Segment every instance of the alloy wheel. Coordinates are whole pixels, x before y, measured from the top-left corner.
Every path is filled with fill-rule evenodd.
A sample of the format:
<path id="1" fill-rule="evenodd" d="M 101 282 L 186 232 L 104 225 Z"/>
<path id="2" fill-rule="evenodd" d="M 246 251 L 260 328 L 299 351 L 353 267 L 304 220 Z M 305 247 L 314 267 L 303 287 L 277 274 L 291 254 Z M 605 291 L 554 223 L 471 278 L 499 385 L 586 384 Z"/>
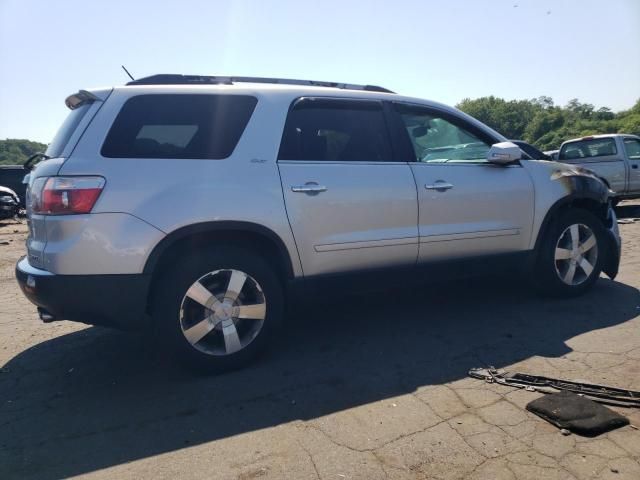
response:
<path id="1" fill-rule="evenodd" d="M 185 293 L 181 303 L 179 320 L 182 333 L 188 342 L 199 351 L 210 355 L 221 356 L 233 354 L 243 349 L 256 338 L 263 327 L 266 314 L 266 299 L 261 287 L 255 279 L 241 270 L 223 269 L 207 273 L 194 282 Z"/>
<path id="2" fill-rule="evenodd" d="M 566 228 L 560 236 L 556 245 L 554 257 L 554 261 L 557 274 L 563 283 L 572 286 L 580 285 L 589 279 L 596 265 L 598 258 L 598 251 L 597 238 L 594 232 L 589 226 L 582 224 L 573 224 Z"/>

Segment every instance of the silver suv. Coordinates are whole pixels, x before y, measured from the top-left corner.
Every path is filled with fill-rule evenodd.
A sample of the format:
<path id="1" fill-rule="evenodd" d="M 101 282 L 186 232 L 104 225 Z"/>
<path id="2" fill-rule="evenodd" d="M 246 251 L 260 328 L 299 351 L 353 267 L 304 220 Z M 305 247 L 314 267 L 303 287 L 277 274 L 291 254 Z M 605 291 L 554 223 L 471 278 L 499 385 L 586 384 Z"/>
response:
<path id="1" fill-rule="evenodd" d="M 427 280 L 515 265 L 529 273 L 541 290 L 554 295 L 574 295 L 586 291 L 603 271 L 613 279 L 619 266 L 620 239 L 605 185 L 587 170 L 547 161 L 524 160 L 518 147 L 473 118 L 441 104 L 399 95 L 379 87 L 280 79 L 155 75 L 113 89 L 83 90 L 65 99 L 71 112 L 46 152 L 46 157 L 30 174 L 28 194 L 29 234 L 26 257 L 18 262 L 15 274 L 25 295 L 36 305 L 43 321 L 64 319 L 129 329 L 154 329 L 182 358 L 204 369 L 223 370 L 241 366 L 268 344 L 271 334 L 283 319 L 285 304 L 305 288 L 390 285 L 394 278 Z"/>

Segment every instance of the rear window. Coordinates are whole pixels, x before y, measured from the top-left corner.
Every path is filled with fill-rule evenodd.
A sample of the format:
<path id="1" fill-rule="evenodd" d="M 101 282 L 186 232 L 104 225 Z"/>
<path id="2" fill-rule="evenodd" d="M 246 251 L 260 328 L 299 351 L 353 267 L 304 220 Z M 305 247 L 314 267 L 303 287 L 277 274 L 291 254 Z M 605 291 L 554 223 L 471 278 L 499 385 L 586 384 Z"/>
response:
<path id="1" fill-rule="evenodd" d="M 87 112 L 92 104 L 91 102 L 87 102 L 72 110 L 69 113 L 45 152 L 47 156 L 54 158 L 61 156 L 69 140 L 84 116 Z"/>
<path id="2" fill-rule="evenodd" d="M 390 142 L 381 104 L 377 102 L 323 99 L 300 99 L 288 115 L 279 152 L 279 160 L 326 161 L 393 161 Z"/>
<path id="3" fill-rule="evenodd" d="M 577 160 L 585 158 L 617 155 L 617 150 L 614 138 L 601 138 L 599 139 L 591 139 L 572 142 L 563 146 L 559 154 L 559 160 Z"/>
<path id="4" fill-rule="evenodd" d="M 128 100 L 123 106 L 109 132 L 101 151 L 103 156 L 111 158 L 164 158 L 187 159 L 223 159 L 231 155 L 237 144 L 257 104 L 257 98 L 249 96 L 198 94 L 159 94 L 157 95 L 139 95 Z"/>

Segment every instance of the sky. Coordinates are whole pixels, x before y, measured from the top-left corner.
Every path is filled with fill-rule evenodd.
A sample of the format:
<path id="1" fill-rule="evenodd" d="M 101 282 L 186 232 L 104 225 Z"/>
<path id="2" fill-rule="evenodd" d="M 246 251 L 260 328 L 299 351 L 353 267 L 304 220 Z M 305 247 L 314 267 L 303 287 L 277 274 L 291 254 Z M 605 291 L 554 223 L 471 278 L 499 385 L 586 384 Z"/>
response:
<path id="1" fill-rule="evenodd" d="M 128 80 L 120 65 L 124 64 L 136 78 L 158 73 L 258 76 L 308 79 L 380 85 L 403 94 L 455 105 L 462 99 L 493 95 L 507 99 L 531 99 L 546 94 L 561 106 L 573 98 L 617 111 L 629 108 L 640 98 L 640 0 L 285 0 L 82 0 L 0 0 L 0 138 L 23 138 L 48 143 L 67 113 L 64 98 L 81 88 L 121 85 Z"/>

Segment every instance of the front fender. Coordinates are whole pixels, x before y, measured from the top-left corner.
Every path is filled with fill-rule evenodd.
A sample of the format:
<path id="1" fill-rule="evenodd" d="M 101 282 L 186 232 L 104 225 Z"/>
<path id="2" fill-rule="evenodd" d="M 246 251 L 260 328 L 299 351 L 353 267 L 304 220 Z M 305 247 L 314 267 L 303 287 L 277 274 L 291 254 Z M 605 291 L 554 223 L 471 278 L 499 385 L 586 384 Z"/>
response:
<path id="1" fill-rule="evenodd" d="M 606 186 L 595 176 L 568 165 L 561 164 L 556 162 L 528 160 L 522 162 L 522 166 L 527 170 L 533 182 L 535 191 L 534 218 L 532 228 L 532 235 L 529 248 L 533 250 L 537 247 L 542 236 L 549 223 L 557 214 L 560 210 L 578 202 L 590 203 L 591 209 L 595 209 L 598 216 L 604 220 L 607 214 L 609 192 Z"/>
<path id="2" fill-rule="evenodd" d="M 529 172 L 534 182 L 536 193 L 533 235 L 531 247 L 536 252 L 540 243 L 550 225 L 560 212 L 566 208 L 582 208 L 588 210 L 598 217 L 602 222 L 606 232 L 606 247 L 603 266 L 603 271 L 612 279 L 617 275 L 620 259 L 620 238 L 615 214 L 610 204 L 609 199 L 610 192 L 608 188 L 598 177 L 583 169 L 554 162 L 528 161 L 522 163 Z"/>

